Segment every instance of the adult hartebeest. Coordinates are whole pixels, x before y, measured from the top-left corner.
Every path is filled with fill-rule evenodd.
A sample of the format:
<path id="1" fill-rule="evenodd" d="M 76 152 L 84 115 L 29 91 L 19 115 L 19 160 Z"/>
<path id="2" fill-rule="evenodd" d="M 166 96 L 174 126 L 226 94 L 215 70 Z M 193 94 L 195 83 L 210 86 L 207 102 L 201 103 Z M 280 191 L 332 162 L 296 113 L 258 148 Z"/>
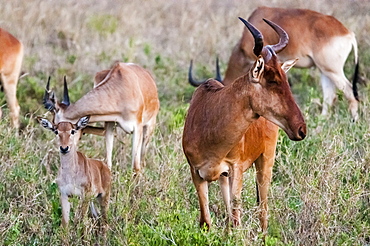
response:
<path id="1" fill-rule="evenodd" d="M 265 20 L 278 34 L 280 38 L 278 44 L 263 47 L 263 38 L 261 33 L 250 23 L 240 18 L 252 34 L 255 40 L 254 52 L 257 57 L 253 66 L 248 72 L 234 81 L 226 87 L 218 81 L 210 79 L 198 87 L 193 96 L 186 118 L 183 135 L 183 149 L 190 166 L 193 182 L 197 191 L 201 213 L 200 220 L 200 225 L 210 227 L 211 221 L 208 204 L 208 182 L 219 180 L 223 197 L 229 216 L 235 226 L 240 224 L 241 193 L 243 172 L 256 160 L 257 180 L 261 198 L 266 197 L 260 204 L 261 208 L 260 218 L 263 231 L 267 229 L 267 190 L 270 183 L 272 165 L 261 165 L 266 156 L 254 156 L 264 150 L 254 150 L 252 145 L 246 152 L 243 146 L 247 130 L 257 120 L 266 121 L 258 116 L 262 116 L 278 125 L 286 132 L 290 139 L 298 141 L 304 139 L 306 135 L 306 126 L 302 115 L 292 96 L 286 76 L 286 72 L 295 64 L 296 60 L 291 60 L 280 64 L 276 54 L 285 48 L 288 42 L 288 36 L 284 30 L 272 22 Z M 249 134 L 260 137 L 262 142 L 264 137 L 269 142 L 276 143 L 275 134 L 269 139 L 268 127 L 265 132 L 251 128 Z M 257 142 L 255 146 L 263 148 L 263 144 Z"/>
<path id="2" fill-rule="evenodd" d="M 17 100 L 16 93 L 17 85 L 20 73 L 23 57 L 23 46 L 21 42 L 8 32 L 1 28 L 0 29 L 0 70 L 1 80 L 10 114 L 11 122 L 15 128 L 19 128 L 20 125 L 19 120 L 19 116 L 20 108 Z M 0 118 L 2 115 L 2 111 L 0 107 Z"/>
<path id="3" fill-rule="evenodd" d="M 268 224 L 267 215 L 268 217 L 268 192 L 272 176 L 272 171 L 275 160 L 275 153 L 278 137 L 279 127 L 275 124 L 267 120 L 263 117 L 259 117 L 257 120 L 253 121 L 238 144 L 232 150 L 234 157 L 242 167 L 243 172 L 249 168 L 255 163 L 256 173 L 256 180 L 257 202 L 260 213 L 260 225 L 263 231 L 266 231 Z M 197 81 L 193 79 L 192 72 L 192 61 L 189 68 L 189 83 L 196 87 L 205 82 L 206 81 Z M 221 76 L 218 69 L 219 65 L 217 60 L 216 62 L 216 67 L 217 74 L 215 79 L 219 81 L 226 86 L 231 84 L 229 80 L 227 85 L 224 81 L 221 81 Z M 237 183 L 240 194 L 243 186 L 243 176 L 241 173 Z"/>
<path id="4" fill-rule="evenodd" d="M 139 173 L 141 168 L 140 162 L 144 159 L 146 147 L 153 132 L 155 126 L 157 114 L 159 110 L 159 102 L 156 85 L 153 78 L 147 70 L 135 64 L 129 63 L 117 63 L 109 70 L 104 70 L 96 74 L 94 88 L 73 104 L 70 103 L 66 81 L 64 81 L 64 96 L 62 102 L 57 102 L 53 93 L 49 92 L 49 80 L 44 97 L 44 106 L 50 111 L 54 112 L 54 124 L 64 121 L 68 121 L 74 123 L 81 117 L 85 115 L 90 115 L 90 122 L 105 122 L 105 129 L 107 156 L 107 162 L 110 169 L 112 164 L 113 132 L 115 122 L 127 133 L 133 133 L 132 146 L 132 163 L 135 173 Z"/>
<path id="5" fill-rule="evenodd" d="M 349 109 L 354 120 L 358 120 L 358 98 L 356 86 L 356 81 L 358 70 L 358 64 L 357 43 L 354 33 L 348 30 L 343 24 L 333 17 L 309 10 L 305 9 L 288 9 L 280 8 L 258 7 L 247 20 L 260 30 L 264 37 L 265 44 L 272 44 L 277 42 L 278 38 L 276 34 L 262 22 L 262 18 L 269 19 L 284 29 L 289 34 L 289 43 L 285 49 L 278 54 L 279 60 L 284 61 L 291 59 L 298 58 L 295 67 L 305 68 L 316 66 L 321 72 L 321 84 L 323 91 L 323 101 L 322 114 L 327 116 L 329 108 L 334 104 L 336 96 L 336 89 L 342 91 L 349 102 Z M 253 38 L 245 28 L 243 34 L 240 40 L 234 48 L 230 57 L 224 80 L 225 84 L 231 83 L 236 78 L 247 72 L 254 61 L 256 56 L 252 53 L 253 45 Z M 356 67 L 353 87 L 344 74 L 343 66 L 353 46 Z"/>
<path id="6" fill-rule="evenodd" d="M 60 197 L 62 209 L 62 227 L 68 228 L 70 208 L 70 203 L 68 199 L 71 196 L 77 196 L 81 198 L 81 209 L 79 217 L 75 218 L 81 220 L 86 213 L 89 202 L 91 201 L 91 206 L 92 214 L 97 216 L 91 199 L 96 198 L 100 204 L 103 223 L 103 232 L 105 233 L 107 222 L 107 212 L 109 204 L 111 181 L 111 172 L 107 165 L 101 161 L 88 158 L 82 153 L 77 151 L 77 143 L 81 135 L 81 130 L 88 124 L 89 116 L 84 116 L 74 125 L 69 122 L 62 121 L 55 125 L 43 118 L 38 119 L 41 125 L 45 128 L 52 131 L 58 136 L 60 153 L 60 166 L 56 181 L 58 185 L 61 197 Z"/>

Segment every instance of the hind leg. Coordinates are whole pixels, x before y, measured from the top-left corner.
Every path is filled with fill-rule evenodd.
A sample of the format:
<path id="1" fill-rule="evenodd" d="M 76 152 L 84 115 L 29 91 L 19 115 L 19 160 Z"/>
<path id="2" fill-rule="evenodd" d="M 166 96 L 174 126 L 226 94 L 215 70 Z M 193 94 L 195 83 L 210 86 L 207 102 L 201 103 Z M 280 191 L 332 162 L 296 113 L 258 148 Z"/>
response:
<path id="1" fill-rule="evenodd" d="M 354 121 L 358 120 L 358 102 L 355 97 L 350 83 L 345 76 L 343 72 L 339 73 L 331 72 L 324 72 L 323 75 L 326 79 L 326 80 L 330 80 L 332 84 L 333 84 L 341 91 L 342 91 L 349 103 L 349 110 Z M 324 94 L 324 100 L 325 98 L 325 92 Z M 323 83 L 327 83 L 329 82 L 325 82 Z"/>
<path id="2" fill-rule="evenodd" d="M 7 105 L 10 111 L 9 115 L 12 123 L 15 128 L 19 128 L 20 124 L 19 121 L 19 115 L 20 109 L 16 96 L 16 92 L 18 80 L 18 74 L 14 72 L 10 74 L 2 74 L 1 78 L 3 83 L 4 92 L 6 97 Z"/>
<path id="3" fill-rule="evenodd" d="M 321 76 L 321 84 L 323 92 L 323 99 L 322 114 L 323 116 L 327 116 L 330 108 L 332 107 L 336 98 L 336 88 L 335 84 L 325 75 L 323 73 Z"/>
<path id="4" fill-rule="evenodd" d="M 147 123 L 143 128 L 143 134 L 141 150 L 141 161 L 143 165 L 144 167 L 145 165 L 145 156 L 147 147 L 152 135 L 153 135 L 154 130 L 156 122 L 156 121 L 155 117 L 154 119 Z"/>

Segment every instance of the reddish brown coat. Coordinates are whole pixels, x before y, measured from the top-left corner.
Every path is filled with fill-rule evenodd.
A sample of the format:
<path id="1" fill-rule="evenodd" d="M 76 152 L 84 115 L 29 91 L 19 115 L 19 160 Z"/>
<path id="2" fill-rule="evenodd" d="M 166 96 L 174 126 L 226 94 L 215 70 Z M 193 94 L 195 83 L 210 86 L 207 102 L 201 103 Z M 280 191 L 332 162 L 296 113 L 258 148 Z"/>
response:
<path id="1" fill-rule="evenodd" d="M 1 80 L 10 113 L 11 122 L 15 128 L 19 128 L 19 116 L 20 108 L 16 97 L 16 93 L 17 85 L 20 73 L 23 56 L 23 46 L 21 42 L 8 32 L 1 28 L 0 29 L 0 70 Z M 2 112 L 0 108 L 0 118 L 2 114 Z"/>
<path id="2" fill-rule="evenodd" d="M 345 76 L 343 70 L 345 62 L 353 47 L 356 66 L 358 66 L 357 47 L 357 43 L 354 33 L 350 31 L 340 22 L 332 16 L 326 15 L 313 11 L 305 9 L 287 9 L 281 8 L 259 7 L 251 15 L 248 20 L 251 23 L 263 34 L 265 44 L 273 44 L 278 42 L 278 37 L 274 31 L 263 23 L 262 18 L 269 19 L 284 29 L 289 34 L 289 43 L 286 48 L 277 54 L 281 61 L 299 58 L 295 67 L 305 68 L 315 66 L 321 71 L 321 83 L 323 91 L 323 103 L 322 114 L 327 115 L 336 98 L 336 90 L 342 90 L 349 103 L 349 109 L 354 120 L 358 120 L 358 101 L 356 100 L 357 92 Z M 250 67 L 253 63 L 256 57 L 253 53 L 253 37 L 245 27 L 242 37 L 234 48 L 230 57 L 224 80 L 225 84 L 229 84 L 236 78 L 247 72 Z"/>

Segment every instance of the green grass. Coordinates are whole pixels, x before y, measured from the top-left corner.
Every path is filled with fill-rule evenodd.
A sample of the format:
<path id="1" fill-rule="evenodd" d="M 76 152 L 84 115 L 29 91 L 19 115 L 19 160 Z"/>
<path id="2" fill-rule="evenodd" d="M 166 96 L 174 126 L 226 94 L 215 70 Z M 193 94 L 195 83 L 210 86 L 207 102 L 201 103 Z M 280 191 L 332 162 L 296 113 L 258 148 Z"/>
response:
<path id="1" fill-rule="evenodd" d="M 255 194 L 255 172 L 253 167 L 244 174 L 242 227 L 229 229 L 226 222 L 226 213 L 217 182 L 210 184 L 210 207 L 213 226 L 209 232 L 202 231 L 198 226 L 199 212 L 196 190 L 192 182 L 188 165 L 182 151 L 181 140 L 184 120 L 194 88 L 187 84 L 187 71 L 190 58 L 195 60 L 194 72 L 200 78 L 213 75 L 215 55 L 221 56 L 221 71 L 225 70 L 228 57 L 242 30 L 237 20 L 232 21 L 235 16 L 247 16 L 255 6 L 249 1 L 234 3 L 211 2 L 190 4 L 186 1 L 149 3 L 145 6 L 135 1 L 114 5 L 106 3 L 44 2 L 40 10 L 38 1 L 8 1 L 0 11 L 0 22 L 22 39 L 26 48 L 23 69 L 31 74 L 20 80 L 17 92 L 22 114 L 22 129 L 18 136 L 10 127 L 7 108 L 3 106 L 4 115 L 0 125 L 0 245 L 60 245 L 62 232 L 59 193 L 55 180 L 58 170 L 59 155 L 56 144 L 55 135 L 39 126 L 35 118 L 46 113 L 41 104 L 44 89 L 48 76 L 52 76 L 51 84 L 59 98 L 62 93 L 63 76 L 67 75 L 71 101 L 75 101 L 92 88 L 94 73 L 107 68 L 116 60 L 138 63 L 150 70 L 156 78 L 161 106 L 154 136 L 149 147 L 142 176 L 133 179 L 131 165 L 131 137 L 118 130 L 113 155 L 113 179 L 107 238 L 107 245 L 262 245 Z M 279 137 L 269 197 L 270 218 L 266 245 L 370 245 L 370 85 L 360 85 L 360 120 L 353 124 L 348 112 L 346 100 L 340 95 L 328 118 L 320 117 L 322 96 L 318 71 L 293 69 L 289 73 L 292 89 L 307 122 L 309 136 L 302 142 L 291 142 L 282 130 Z M 365 5 L 362 13 L 346 13 L 348 1 L 340 1 L 342 8 L 334 11 L 339 19 L 343 13 L 347 24 L 353 27 L 359 40 L 362 77 L 366 81 L 370 75 L 369 21 L 365 18 L 363 26 L 356 21 L 368 13 Z M 75 245 L 81 245 L 83 231 L 88 245 L 95 243 L 95 221 L 87 217 L 81 224 L 73 225 L 69 239 Z M 91 158 L 104 159 L 105 146 L 103 137 L 83 136 L 79 149 Z M 328 12 L 332 11 L 331 1 L 318 2 L 317 6 L 303 1 L 291 1 L 282 6 L 292 4 Z M 353 73 L 353 62 L 351 57 L 344 68 L 350 79 Z M 72 219 L 79 199 L 72 199 Z M 7 9 L 17 9 L 17 15 L 12 13 Z M 250 10 L 241 15 L 242 7 Z M 1 104 L 6 103 L 1 93 Z"/>

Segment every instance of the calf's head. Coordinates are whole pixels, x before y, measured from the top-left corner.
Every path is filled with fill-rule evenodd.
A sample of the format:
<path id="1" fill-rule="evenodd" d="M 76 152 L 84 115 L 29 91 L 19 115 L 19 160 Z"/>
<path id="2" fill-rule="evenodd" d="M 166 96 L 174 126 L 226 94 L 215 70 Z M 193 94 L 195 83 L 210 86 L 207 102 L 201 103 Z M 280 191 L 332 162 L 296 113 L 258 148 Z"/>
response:
<path id="1" fill-rule="evenodd" d="M 89 119 L 88 115 L 84 117 L 80 118 L 76 124 L 75 125 L 69 122 L 61 122 L 56 125 L 53 124 L 49 121 L 47 119 L 41 118 L 38 119 L 40 124 L 45 128 L 52 131 L 58 136 L 59 142 L 60 148 L 59 146 L 60 152 L 61 154 L 65 154 L 69 153 L 72 149 L 74 149 L 78 142 L 81 136 L 81 130 L 87 126 Z"/>

